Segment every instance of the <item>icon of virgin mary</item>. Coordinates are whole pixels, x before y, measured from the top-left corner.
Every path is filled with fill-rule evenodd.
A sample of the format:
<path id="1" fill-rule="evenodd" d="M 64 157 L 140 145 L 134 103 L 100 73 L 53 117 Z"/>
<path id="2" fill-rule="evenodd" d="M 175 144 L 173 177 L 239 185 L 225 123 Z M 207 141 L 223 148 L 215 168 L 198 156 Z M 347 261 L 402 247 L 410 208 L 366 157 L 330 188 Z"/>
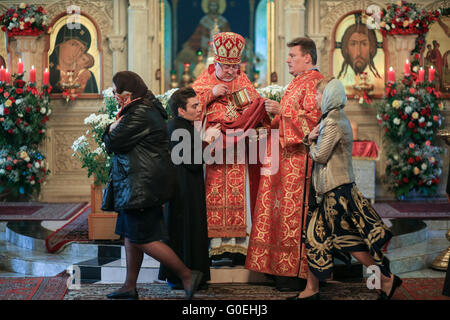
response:
<path id="1" fill-rule="evenodd" d="M 98 93 L 98 88 L 95 76 L 89 69 L 94 63 L 93 57 L 87 53 L 91 44 L 91 35 L 86 27 L 81 24 L 75 29 L 69 29 L 66 24 L 59 30 L 55 42 L 54 49 L 49 59 L 50 75 L 50 84 L 53 88 L 52 93 L 59 93 L 63 92 L 62 83 L 66 83 L 69 73 L 72 78 L 73 83 L 80 84 L 76 91 L 78 93 Z"/>

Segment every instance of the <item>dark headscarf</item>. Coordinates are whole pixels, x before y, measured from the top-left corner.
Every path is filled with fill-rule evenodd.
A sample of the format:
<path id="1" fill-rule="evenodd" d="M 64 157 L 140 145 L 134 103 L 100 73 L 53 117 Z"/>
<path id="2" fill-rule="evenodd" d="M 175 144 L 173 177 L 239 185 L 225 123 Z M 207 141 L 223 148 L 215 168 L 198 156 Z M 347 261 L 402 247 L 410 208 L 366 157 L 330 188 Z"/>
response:
<path id="1" fill-rule="evenodd" d="M 131 71 L 122 71 L 116 73 L 113 77 L 113 83 L 115 84 L 117 93 L 120 94 L 124 91 L 132 92 L 131 99 L 133 100 L 137 98 L 144 97 L 148 94 L 149 90 L 142 78 L 137 74 Z"/>
<path id="2" fill-rule="evenodd" d="M 127 106 L 133 105 L 139 102 L 148 105 L 155 106 L 159 111 L 162 115 L 165 120 L 168 116 L 165 110 L 159 101 L 148 88 L 143 79 L 139 75 L 134 72 L 130 71 L 121 71 L 116 73 L 113 77 L 113 83 L 115 84 L 117 93 L 120 94 L 124 91 L 132 92 L 131 99 L 132 100 L 143 98 Z M 119 117 L 125 110 L 124 109 L 119 113 Z"/>

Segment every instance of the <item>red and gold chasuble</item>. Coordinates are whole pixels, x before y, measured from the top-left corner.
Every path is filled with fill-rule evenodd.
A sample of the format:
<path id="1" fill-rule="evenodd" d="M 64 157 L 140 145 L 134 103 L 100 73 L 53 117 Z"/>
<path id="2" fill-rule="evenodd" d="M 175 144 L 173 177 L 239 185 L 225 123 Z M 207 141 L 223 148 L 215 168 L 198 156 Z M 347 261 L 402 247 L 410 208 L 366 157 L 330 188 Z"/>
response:
<path id="1" fill-rule="evenodd" d="M 318 71 L 310 70 L 296 76 L 288 87 L 281 100 L 281 118 L 278 114 L 272 121 L 272 129 L 279 129 L 280 144 L 279 149 L 279 170 L 274 175 L 261 175 L 253 218 L 250 239 L 246 261 L 246 268 L 254 271 L 281 276 L 298 276 L 306 279 L 307 269 L 307 262 L 305 252 L 305 246 L 301 241 L 301 236 L 307 212 L 307 204 L 309 193 L 309 184 L 312 167 L 312 162 L 307 155 L 307 149 L 302 143 L 303 138 L 317 125 L 321 116 L 321 110 L 316 105 L 316 83 L 324 77 Z M 271 157 L 269 144 L 267 156 Z M 274 158 L 270 161 L 273 165 Z"/>
<path id="2" fill-rule="evenodd" d="M 224 164 L 218 164 L 206 165 L 205 181 L 207 214 L 208 234 L 209 238 L 230 237 L 246 237 L 246 215 L 251 213 L 247 212 L 246 177 L 246 164 L 226 164 L 224 159 Z M 215 99 L 212 92 L 213 87 L 219 84 L 227 85 L 230 93 L 246 88 L 251 101 L 261 98 L 246 75 L 242 73 L 234 80 L 230 82 L 220 81 L 215 75 L 215 69 L 212 63 L 208 69 L 204 71 L 192 85 L 197 94 L 199 102 L 203 109 L 203 113 L 206 118 L 206 128 L 218 123 L 231 125 L 247 108 L 237 109 L 230 105 L 231 96 Z M 250 192 L 254 207 L 259 177 L 255 169 L 256 165 L 249 165 Z"/>

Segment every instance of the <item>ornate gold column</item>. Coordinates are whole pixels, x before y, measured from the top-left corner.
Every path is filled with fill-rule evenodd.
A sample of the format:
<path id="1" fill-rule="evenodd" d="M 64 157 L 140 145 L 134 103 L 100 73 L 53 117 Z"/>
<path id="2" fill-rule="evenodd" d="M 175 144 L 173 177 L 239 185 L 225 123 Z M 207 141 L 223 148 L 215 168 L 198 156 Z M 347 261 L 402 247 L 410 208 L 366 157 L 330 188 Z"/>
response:
<path id="1" fill-rule="evenodd" d="M 404 64 L 407 58 L 411 61 L 411 52 L 414 48 L 416 39 L 418 35 L 387 35 L 387 46 L 389 57 L 389 61 L 388 70 L 390 66 L 395 70 L 396 80 L 403 79 L 404 72 Z"/>

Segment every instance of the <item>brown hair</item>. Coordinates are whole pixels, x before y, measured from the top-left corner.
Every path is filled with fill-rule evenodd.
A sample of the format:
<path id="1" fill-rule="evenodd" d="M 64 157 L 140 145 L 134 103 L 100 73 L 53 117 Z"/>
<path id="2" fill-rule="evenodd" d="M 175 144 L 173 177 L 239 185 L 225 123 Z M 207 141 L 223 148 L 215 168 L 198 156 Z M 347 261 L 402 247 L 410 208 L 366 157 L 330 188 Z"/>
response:
<path id="1" fill-rule="evenodd" d="M 315 87 L 317 91 L 318 91 L 322 93 L 324 92 L 325 88 L 330 81 L 336 78 L 332 77 L 334 76 L 330 76 L 322 79 L 318 82 L 317 83 Z"/>
<path id="2" fill-rule="evenodd" d="M 316 46 L 313 40 L 306 38 L 302 37 L 298 37 L 287 43 L 287 47 L 292 48 L 290 47 L 300 46 L 300 51 L 301 51 L 303 55 L 308 54 L 311 56 L 312 61 L 313 65 L 316 65 L 317 61 L 317 53 Z"/>

